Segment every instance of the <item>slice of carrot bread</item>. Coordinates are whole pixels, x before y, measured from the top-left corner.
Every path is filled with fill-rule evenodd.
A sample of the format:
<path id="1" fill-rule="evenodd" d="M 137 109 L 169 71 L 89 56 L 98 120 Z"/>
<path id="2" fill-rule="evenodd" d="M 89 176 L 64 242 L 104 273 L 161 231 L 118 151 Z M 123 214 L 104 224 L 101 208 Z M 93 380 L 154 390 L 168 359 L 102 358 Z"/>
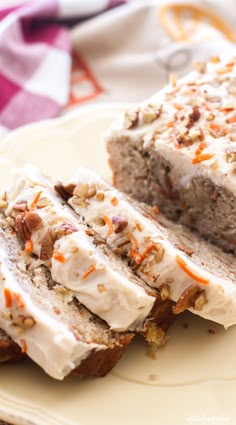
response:
<path id="1" fill-rule="evenodd" d="M 168 217 L 198 231 L 204 237 L 219 245 L 225 250 L 236 253 L 236 228 L 235 224 L 236 204 L 236 56 L 228 58 L 213 57 L 207 64 L 201 63 L 195 64 L 196 70 L 186 77 L 178 81 L 173 78 L 167 87 L 139 106 L 130 110 L 114 124 L 106 137 L 108 151 L 110 155 L 110 162 L 114 175 L 114 184 L 121 190 L 144 202 L 155 205 Z"/>
<path id="2" fill-rule="evenodd" d="M 151 288 L 144 282 L 132 273 L 125 265 L 106 245 L 103 241 L 82 222 L 54 191 L 51 182 L 43 176 L 33 166 L 29 166 L 15 171 L 13 181 L 5 194 L 5 212 L 10 223 L 25 243 L 25 250 L 29 255 L 32 251 L 50 269 L 53 279 L 64 287 L 73 291 L 74 296 L 92 312 L 107 322 L 111 329 L 118 331 L 130 330 L 143 333 L 148 341 L 161 345 L 166 337 L 164 332 L 173 320 L 172 304 L 171 300 L 162 301 L 157 290 Z M 92 190 L 89 196 L 93 196 Z"/>
<path id="3" fill-rule="evenodd" d="M 0 326 L 21 348 L 22 353 L 26 353 L 51 376 L 57 379 L 62 379 L 76 369 L 76 373 L 80 376 L 87 375 L 103 376 L 116 364 L 133 337 L 133 333 L 116 333 L 110 330 L 105 323 L 92 314 L 77 301 L 72 292 L 57 284 L 52 280 L 49 271 L 39 260 L 29 256 L 25 253 L 16 235 L 1 214 L 0 221 L 0 278 L 1 282 L 0 289 Z"/>
<path id="4" fill-rule="evenodd" d="M 20 346 L 15 343 L 10 337 L 10 336 L 5 333 L 1 328 L 0 330 L 0 363 L 4 363 L 4 362 L 20 360 L 24 358 L 25 358 L 25 354 L 21 352 L 21 350 Z"/>
<path id="5" fill-rule="evenodd" d="M 120 192 L 104 181 L 95 173 L 81 166 L 72 178 L 63 184 L 57 184 L 57 190 L 66 197 L 68 202 L 74 210 L 94 231 L 100 235 L 119 257 L 125 259 L 136 274 L 152 287 L 159 288 L 162 300 L 169 298 L 177 302 L 173 312 L 177 314 L 188 308 L 194 313 L 228 327 L 236 323 L 236 258 L 230 254 L 223 253 L 219 248 L 207 242 L 199 236 L 185 227 L 171 222 L 158 212 L 157 206 L 149 210 L 147 206 L 142 208 L 134 202 L 130 201 Z M 93 196 L 86 197 L 90 192 L 93 187 Z"/>

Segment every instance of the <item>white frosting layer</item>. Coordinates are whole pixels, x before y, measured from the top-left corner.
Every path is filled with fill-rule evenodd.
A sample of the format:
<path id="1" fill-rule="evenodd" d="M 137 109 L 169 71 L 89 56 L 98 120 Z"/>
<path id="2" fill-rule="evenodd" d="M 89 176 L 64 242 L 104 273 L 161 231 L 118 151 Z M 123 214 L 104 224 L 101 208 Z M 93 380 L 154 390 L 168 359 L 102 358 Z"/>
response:
<path id="1" fill-rule="evenodd" d="M 156 147 L 161 154 L 173 165 L 175 173 L 182 177 L 183 188 L 187 186 L 193 177 L 202 176 L 211 179 L 215 185 L 225 188 L 236 194 L 236 56 L 231 57 L 227 55 L 220 58 L 215 58 L 204 66 L 206 71 L 202 72 L 195 71 L 179 80 L 173 86 L 169 85 L 139 106 L 138 118 L 136 124 L 126 129 L 124 116 L 120 117 L 113 125 L 107 134 L 107 140 L 120 136 L 128 137 L 138 141 L 144 140 L 144 147 Z M 161 108 L 161 115 L 156 119 L 144 121 L 150 104 L 154 109 Z M 189 123 L 189 117 L 192 113 L 195 106 L 201 116 L 188 127 Z M 183 141 L 187 137 L 189 141 Z"/>
<path id="2" fill-rule="evenodd" d="M 170 282 L 170 295 L 172 300 L 177 301 L 185 289 L 194 284 L 205 290 L 206 296 L 208 301 L 200 312 L 191 308 L 190 311 L 228 327 L 236 323 L 236 288 L 235 281 L 228 279 L 224 279 L 206 270 L 198 265 L 188 256 L 171 244 L 167 237 L 165 229 L 156 225 L 154 221 L 145 217 L 138 211 L 124 198 L 122 194 L 101 179 L 96 174 L 85 168 L 80 167 L 70 181 L 70 183 L 79 184 L 83 182 L 90 184 L 96 184 L 97 191 L 104 193 L 104 198 L 103 202 L 99 202 L 96 197 L 90 198 L 86 209 L 75 203 L 76 197 L 70 198 L 69 203 L 78 215 L 82 216 L 85 222 L 89 224 L 113 249 L 117 247 L 121 240 L 130 239 L 131 233 L 137 242 L 137 252 L 141 257 L 145 252 L 145 250 L 153 244 L 164 249 L 164 254 L 162 258 L 160 256 L 154 257 L 158 250 L 153 249 L 145 256 L 137 270 L 138 275 L 146 281 L 151 286 L 156 287 L 160 287 L 163 283 Z M 109 237 L 107 234 L 107 226 L 99 226 L 97 219 L 105 214 L 112 220 L 113 217 L 125 217 L 128 222 L 127 227 L 120 233 L 113 232 Z M 201 283 L 196 279 L 191 278 L 179 265 L 176 259 L 176 256 L 180 257 L 185 263 L 189 270 L 196 276 L 207 281 L 207 284 Z M 132 252 L 131 244 L 130 242 L 128 252 Z"/>
<path id="3" fill-rule="evenodd" d="M 141 325 L 153 307 L 155 298 L 147 294 L 143 288 L 130 280 L 127 275 L 110 264 L 109 259 L 98 250 L 93 244 L 90 237 L 86 235 L 84 227 L 72 213 L 67 206 L 61 204 L 60 200 L 49 187 L 51 183 L 45 178 L 33 166 L 27 166 L 23 169 L 16 170 L 11 184 L 7 192 L 8 207 L 5 213 L 10 216 L 16 203 L 23 200 L 30 206 L 40 191 L 40 198 L 47 198 L 49 205 L 43 208 L 34 207 L 34 211 L 42 218 L 41 226 L 32 233 L 31 238 L 33 245 L 33 252 L 40 257 L 42 240 L 47 230 L 54 226 L 70 223 L 77 227 L 78 231 L 62 237 L 55 242 L 54 249 L 55 255 L 58 251 L 64 260 L 60 261 L 53 255 L 50 267 L 53 279 L 57 282 L 72 290 L 75 296 L 91 311 L 106 321 L 112 329 L 119 331 L 128 329 L 132 330 Z"/>
<path id="4" fill-rule="evenodd" d="M 26 350 L 28 356 L 30 357 L 38 364 L 52 377 L 56 379 L 62 379 L 78 366 L 91 352 L 94 349 L 99 350 L 107 347 L 93 343 L 88 344 L 81 341 L 77 341 L 74 335 L 67 326 L 59 322 L 46 313 L 46 312 L 33 302 L 31 297 L 22 288 L 20 283 L 15 276 L 13 272 L 9 270 L 7 253 L 0 248 L 0 326 L 10 335 L 12 339 Z M 30 329 L 22 331 L 19 335 L 18 328 L 11 323 L 19 315 L 29 316 L 34 319 L 35 325 Z M 10 306 L 6 307 L 5 290 L 10 291 L 10 294 L 18 294 L 21 298 L 20 307 L 13 297 Z M 9 317 L 10 313 L 12 316 L 11 320 Z"/>

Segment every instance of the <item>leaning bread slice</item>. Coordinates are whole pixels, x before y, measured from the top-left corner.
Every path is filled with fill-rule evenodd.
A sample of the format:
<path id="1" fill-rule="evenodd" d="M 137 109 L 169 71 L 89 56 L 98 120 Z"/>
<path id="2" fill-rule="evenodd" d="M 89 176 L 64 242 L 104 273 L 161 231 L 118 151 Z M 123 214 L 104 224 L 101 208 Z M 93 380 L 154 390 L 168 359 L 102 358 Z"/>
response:
<path id="1" fill-rule="evenodd" d="M 170 302 L 161 303 L 159 295 L 131 273 L 117 257 L 84 225 L 67 205 L 63 205 L 61 200 L 50 185 L 50 181 L 44 177 L 33 167 L 28 166 L 23 169 L 15 171 L 14 178 L 5 195 L 6 208 L 5 212 L 10 223 L 25 243 L 25 251 L 37 255 L 50 269 L 54 280 L 72 291 L 77 299 L 91 311 L 107 322 L 111 328 L 118 331 L 133 330 L 146 332 L 150 335 L 149 329 L 153 321 L 157 324 L 162 323 L 162 316 L 165 311 L 170 315 L 170 320 L 173 320 Z M 161 317 L 159 321 L 159 311 Z"/>
<path id="2" fill-rule="evenodd" d="M 236 60 L 235 56 L 224 58 L 215 57 L 206 64 L 198 62 L 197 70 L 178 81 L 172 78 L 172 84 L 135 108 L 130 110 L 113 125 L 106 137 L 115 186 L 140 201 L 156 205 L 170 218 L 198 231 L 204 237 L 219 245 L 225 250 L 236 253 L 236 227 L 235 222 L 236 206 Z"/>
<path id="3" fill-rule="evenodd" d="M 24 358 L 25 358 L 25 354 L 21 352 L 21 349 L 19 345 L 14 342 L 10 336 L 5 333 L 1 328 L 0 331 L 0 363 L 4 363 L 4 362 L 20 360 Z"/>
<path id="4" fill-rule="evenodd" d="M 127 258 L 132 269 L 147 283 L 151 286 L 160 289 L 160 294 L 163 299 L 170 298 L 177 302 L 173 312 L 177 314 L 188 308 L 194 313 L 228 327 L 236 323 L 236 259 L 230 254 L 226 254 L 183 226 L 175 224 L 166 219 L 158 213 L 157 206 L 152 213 L 157 219 L 152 218 L 147 206 L 145 210 L 138 205 L 129 201 L 124 195 L 87 168 L 79 167 L 72 178 L 64 184 L 58 183 L 56 187 L 59 193 L 66 198 L 68 202 L 77 214 L 95 231 L 106 241 L 117 255 L 123 258 Z M 93 197 L 86 196 L 93 187 Z"/>
<path id="5" fill-rule="evenodd" d="M 88 375 L 103 376 L 115 365 L 133 337 L 132 333 L 116 333 L 109 330 L 105 323 L 93 315 L 74 299 L 73 293 L 52 281 L 49 271 L 43 266 L 39 260 L 25 254 L 17 237 L 1 215 L 0 220 L 0 260 L 1 264 L 0 305 L 0 326 L 21 348 L 22 352 L 25 353 L 37 363 L 51 376 L 57 379 L 62 379 L 75 369 L 79 376 Z"/>

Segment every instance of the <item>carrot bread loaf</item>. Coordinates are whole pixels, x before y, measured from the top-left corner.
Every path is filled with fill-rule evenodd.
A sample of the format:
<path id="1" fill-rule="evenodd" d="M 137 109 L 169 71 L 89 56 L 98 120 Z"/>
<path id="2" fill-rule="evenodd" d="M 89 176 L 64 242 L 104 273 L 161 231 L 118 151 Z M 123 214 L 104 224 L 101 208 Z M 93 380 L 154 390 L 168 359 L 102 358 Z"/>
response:
<path id="1" fill-rule="evenodd" d="M 22 360 L 25 356 L 25 354 L 21 352 L 21 350 L 20 346 L 15 343 L 1 328 L 0 331 L 0 363 L 11 361 Z"/>
<path id="2" fill-rule="evenodd" d="M 75 298 L 72 292 L 57 284 L 52 280 L 48 271 L 39 260 L 29 256 L 25 253 L 18 239 L 1 214 L 0 223 L 0 277 L 1 281 L 0 290 L 0 326 L 21 348 L 22 352 L 27 354 L 51 376 L 57 379 L 62 379 L 75 369 L 78 376 L 91 375 L 103 376 L 116 364 L 133 337 L 133 333 L 116 333 L 110 330 L 105 323 L 85 309 Z"/>
<path id="3" fill-rule="evenodd" d="M 166 335 L 155 325 L 161 325 L 164 331 L 173 320 L 172 303 L 168 300 L 162 302 L 158 292 L 152 289 L 128 269 L 106 246 L 73 212 L 53 190 L 50 181 L 40 174 L 34 167 L 27 166 L 23 169 L 16 170 L 12 182 L 4 196 L 5 206 L 5 213 L 10 223 L 25 243 L 25 251 L 37 255 L 44 264 L 50 268 L 53 278 L 56 282 L 73 291 L 75 297 L 92 312 L 107 322 L 111 329 L 118 331 L 131 330 L 143 332 L 149 341 L 159 343 Z M 91 189 L 90 197 L 94 195 Z"/>
<path id="4" fill-rule="evenodd" d="M 118 256 L 127 260 L 131 268 L 152 287 L 159 288 L 162 300 L 169 298 L 177 302 L 173 312 L 177 314 L 187 309 L 203 317 L 214 321 L 228 327 L 236 323 L 236 258 L 221 251 L 221 249 L 205 241 L 199 236 L 181 225 L 173 223 L 160 214 L 157 207 L 153 207 L 152 216 L 147 209 L 142 210 L 140 206 L 131 202 L 121 193 L 88 169 L 80 167 L 72 178 L 67 182 L 57 184 L 56 188 L 67 200 L 76 213 L 97 233 L 102 237 Z M 93 196 L 87 196 L 93 188 Z"/>
<path id="5" fill-rule="evenodd" d="M 139 200 L 159 207 L 168 217 L 199 231 L 204 237 L 221 246 L 224 250 L 236 252 L 236 227 L 235 223 L 236 209 L 236 67 L 236 56 L 225 59 L 214 57 L 207 64 L 195 63 L 196 70 L 185 78 L 178 81 L 172 76 L 169 86 L 139 106 L 131 109 L 113 125 L 106 138 L 111 167 L 114 174 L 114 185 Z"/>

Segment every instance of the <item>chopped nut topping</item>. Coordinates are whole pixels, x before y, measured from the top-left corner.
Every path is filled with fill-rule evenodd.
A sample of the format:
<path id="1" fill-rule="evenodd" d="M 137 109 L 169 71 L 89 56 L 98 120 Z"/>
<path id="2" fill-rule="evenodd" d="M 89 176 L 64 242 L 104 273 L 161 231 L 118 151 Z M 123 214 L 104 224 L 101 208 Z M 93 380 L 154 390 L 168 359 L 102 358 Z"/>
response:
<path id="1" fill-rule="evenodd" d="M 85 198 L 88 192 L 89 188 L 89 184 L 87 183 L 81 183 L 76 186 L 75 187 L 73 191 L 73 196 L 75 196 L 81 198 Z"/>
<path id="2" fill-rule="evenodd" d="M 149 124 L 153 122 L 155 120 L 161 115 L 162 107 L 149 104 L 141 110 L 143 121 L 144 124 Z"/>
<path id="3" fill-rule="evenodd" d="M 196 285 L 191 285 L 186 289 L 184 290 L 176 304 L 173 309 L 174 314 L 178 314 L 182 312 L 191 307 L 194 307 L 196 301 L 199 296 L 203 291 Z"/>
<path id="4" fill-rule="evenodd" d="M 120 216 L 113 216 L 112 219 L 112 223 L 114 226 L 115 224 L 114 229 L 115 234 L 119 234 L 120 233 L 127 227 L 128 223 L 128 221 L 126 217 Z"/>
<path id="5" fill-rule="evenodd" d="M 22 212 L 25 212 L 27 208 L 27 202 L 25 201 L 20 201 L 16 203 L 13 208 L 14 210 Z"/>
<path id="6" fill-rule="evenodd" d="M 56 240 L 56 235 L 53 228 L 51 229 L 49 229 L 45 234 L 42 240 L 41 247 L 40 255 L 39 257 L 41 260 L 46 261 L 52 258 L 54 246 L 54 244 Z"/>
<path id="7" fill-rule="evenodd" d="M 193 70 L 194 68 L 197 72 L 201 73 L 205 73 L 206 69 L 206 63 L 204 62 L 198 61 L 194 61 L 192 65 L 193 65 Z"/>
<path id="8" fill-rule="evenodd" d="M 129 110 L 125 113 L 124 124 L 125 129 L 129 129 L 133 128 L 137 125 L 138 121 L 139 111 L 137 108 Z"/>
<path id="9" fill-rule="evenodd" d="M 99 192 L 96 194 L 96 198 L 99 202 L 103 202 L 105 197 L 104 193 L 103 192 Z"/>
<path id="10" fill-rule="evenodd" d="M 22 331 L 27 330 L 32 328 L 36 323 L 35 319 L 31 316 L 18 315 L 17 318 L 16 316 L 12 322 L 12 324 L 18 326 Z"/>
<path id="11" fill-rule="evenodd" d="M 189 121 L 186 126 L 189 129 L 193 126 L 195 122 L 196 122 L 200 119 L 201 113 L 200 115 L 199 107 L 197 106 L 193 106 L 192 112 L 189 115 Z"/>
<path id="12" fill-rule="evenodd" d="M 225 149 L 226 155 L 226 159 L 228 163 L 231 163 L 236 161 L 236 142 L 234 145 L 232 142 L 231 146 L 229 146 Z"/>
<path id="13" fill-rule="evenodd" d="M 162 284 L 159 288 L 161 300 L 164 301 L 168 299 L 169 297 L 170 299 L 170 288 L 168 284 Z"/>
<path id="14" fill-rule="evenodd" d="M 6 208 L 8 204 L 7 205 L 7 201 L 0 199 L 0 209 L 5 209 Z"/>
<path id="15" fill-rule="evenodd" d="M 105 226 L 105 224 L 106 224 L 104 219 L 100 217 L 97 217 L 94 221 L 95 224 L 99 226 Z"/>
<path id="16" fill-rule="evenodd" d="M 189 256 L 191 257 L 192 256 L 194 251 L 192 249 L 188 249 L 183 246 L 177 246 L 178 249 L 184 252 Z"/>
<path id="17" fill-rule="evenodd" d="M 140 222 L 136 221 L 136 224 L 135 222 L 137 230 L 141 232 L 143 231 L 143 227 Z"/>
<path id="18" fill-rule="evenodd" d="M 51 203 L 48 198 L 44 197 L 42 198 L 40 198 L 36 205 L 38 209 L 44 208 L 50 205 Z"/>
<path id="19" fill-rule="evenodd" d="M 171 87 L 176 87 L 177 82 L 177 78 L 175 74 L 170 74 L 169 77 L 169 83 L 173 86 Z"/>
<path id="20" fill-rule="evenodd" d="M 196 299 L 194 303 L 193 308 L 198 311 L 201 311 L 203 307 L 208 301 L 206 297 L 205 290 L 202 290 Z"/>
<path id="21" fill-rule="evenodd" d="M 106 291 L 106 289 L 104 285 L 102 284 L 98 284 L 97 287 L 99 292 L 102 293 Z"/>
<path id="22" fill-rule="evenodd" d="M 67 201 L 71 196 L 72 198 L 74 187 L 75 189 L 75 184 L 72 184 L 64 185 L 60 182 L 57 182 L 54 188 L 62 197 L 64 199 Z"/>
<path id="23" fill-rule="evenodd" d="M 32 211 L 27 212 L 23 213 L 17 215 L 15 221 L 15 227 L 16 231 L 24 243 L 25 242 L 29 240 L 30 240 L 32 232 L 36 230 L 40 225 L 42 221 L 41 217 L 36 213 Z"/>

